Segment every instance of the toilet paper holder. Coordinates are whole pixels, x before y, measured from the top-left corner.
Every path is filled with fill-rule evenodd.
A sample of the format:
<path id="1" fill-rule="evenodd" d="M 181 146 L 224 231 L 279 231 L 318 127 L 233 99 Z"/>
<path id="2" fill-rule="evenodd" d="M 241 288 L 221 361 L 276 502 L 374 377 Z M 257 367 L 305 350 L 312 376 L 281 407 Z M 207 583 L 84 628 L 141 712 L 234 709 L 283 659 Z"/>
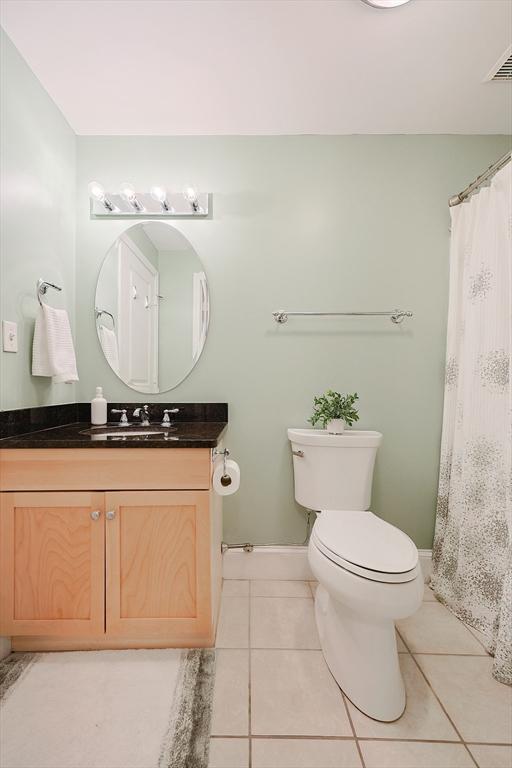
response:
<path id="1" fill-rule="evenodd" d="M 213 456 L 223 456 L 223 474 L 221 479 L 221 483 L 223 486 L 227 486 L 231 484 L 232 480 L 227 471 L 226 463 L 229 456 L 230 452 L 227 448 L 223 449 L 215 448 L 213 451 Z"/>

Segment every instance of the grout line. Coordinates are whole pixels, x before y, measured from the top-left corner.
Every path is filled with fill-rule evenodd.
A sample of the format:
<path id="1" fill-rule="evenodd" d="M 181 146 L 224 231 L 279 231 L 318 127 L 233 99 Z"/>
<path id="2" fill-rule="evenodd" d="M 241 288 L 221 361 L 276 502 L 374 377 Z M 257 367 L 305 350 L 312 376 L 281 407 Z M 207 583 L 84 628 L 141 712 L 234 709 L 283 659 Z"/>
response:
<path id="1" fill-rule="evenodd" d="M 224 594 L 222 597 L 227 600 L 236 599 L 246 599 L 248 598 L 252 600 L 257 599 L 271 600 L 274 599 L 306 600 L 310 601 L 315 599 L 310 595 L 260 595 L 246 594 L 242 595 L 230 594 Z"/>
<path id="2" fill-rule="evenodd" d="M 476 760 L 467 746 L 459 730 L 450 716 L 440 698 L 434 689 L 426 674 L 412 652 L 411 655 L 413 661 L 442 709 L 465 748 L 476 768 L 479 768 Z M 402 635 L 399 634 L 407 650 L 410 650 Z"/>
<path id="3" fill-rule="evenodd" d="M 411 655 L 432 656 L 449 656 L 460 657 L 481 658 L 485 658 L 487 654 L 473 653 L 466 653 L 444 652 L 430 652 L 418 651 L 412 650 L 414 651 L 410 651 Z"/>
<path id="4" fill-rule="evenodd" d="M 252 659 L 251 642 L 251 586 L 249 583 L 248 617 L 248 697 L 248 768 L 252 768 L 252 718 L 251 695 L 252 686 L 251 685 L 252 681 L 251 676 Z"/>
<path id="5" fill-rule="evenodd" d="M 484 651 L 487 656 L 491 656 L 491 655 L 483 642 L 478 636 L 474 634 L 472 630 L 476 628 L 470 628 L 469 625 L 465 625 L 464 622 L 461 622 L 481 646 L 484 650 Z M 459 621 L 461 621 L 460 618 Z M 474 630 L 477 631 L 479 630 Z"/>
<path id="6" fill-rule="evenodd" d="M 508 747 L 512 746 L 512 742 L 461 742 L 460 740 L 448 739 L 444 740 L 438 739 L 419 739 L 403 737 L 352 736 L 327 735 L 329 736 L 313 735 L 300 735 L 292 733 L 290 734 L 251 734 L 251 740 L 266 739 L 282 740 L 293 739 L 297 740 L 330 741 L 361 741 L 359 742 L 375 741 L 389 743 L 401 742 L 412 743 L 438 744 L 442 745 L 447 744 L 473 746 L 487 746 Z M 248 739 L 246 735 L 236 735 L 216 734 L 211 736 L 212 739 Z"/>
<path id="7" fill-rule="evenodd" d="M 420 656 L 435 656 L 475 658 L 480 659 L 489 657 L 482 654 L 474 654 L 431 652 L 421 652 L 415 651 L 413 652 L 407 649 L 398 651 L 399 654 L 419 655 Z M 253 646 L 253 650 L 280 651 L 321 651 L 321 646 L 304 648 L 274 646 L 270 647 L 266 646 Z M 215 647 L 224 650 L 247 650 L 247 646 L 225 646 L 219 645 Z"/>
<path id="8" fill-rule="evenodd" d="M 362 751 L 349 709 L 348 705 L 347 700 L 341 688 L 339 688 L 341 694 L 345 709 L 349 722 L 356 745 L 357 750 L 361 761 L 362 768 L 365 768 L 365 763 Z"/>

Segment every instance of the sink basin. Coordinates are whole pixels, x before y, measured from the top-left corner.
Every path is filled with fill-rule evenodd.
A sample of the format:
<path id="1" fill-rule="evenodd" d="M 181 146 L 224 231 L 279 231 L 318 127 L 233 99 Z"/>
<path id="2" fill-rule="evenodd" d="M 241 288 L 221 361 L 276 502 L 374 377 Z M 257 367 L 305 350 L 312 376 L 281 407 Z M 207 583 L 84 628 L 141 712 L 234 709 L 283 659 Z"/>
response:
<path id="1" fill-rule="evenodd" d="M 102 425 L 104 426 L 93 427 L 80 431 L 80 434 L 90 436 L 92 440 L 110 440 L 115 441 L 138 440 L 147 440 L 154 437 L 160 440 L 170 440 L 174 441 L 200 439 L 198 436 L 185 434 L 180 436 L 173 434 L 178 429 L 175 427 L 168 428 L 155 425 L 146 427 L 135 425 L 130 425 L 125 427 Z"/>
<path id="2" fill-rule="evenodd" d="M 161 435 L 169 432 L 169 430 L 161 427 L 153 426 L 146 427 L 132 426 L 123 427 L 115 426 L 110 427 L 107 425 L 86 429 L 79 432 L 80 434 L 89 435 L 93 437 L 99 437 L 103 438 L 115 436 L 130 437 L 136 437 L 154 435 Z"/>

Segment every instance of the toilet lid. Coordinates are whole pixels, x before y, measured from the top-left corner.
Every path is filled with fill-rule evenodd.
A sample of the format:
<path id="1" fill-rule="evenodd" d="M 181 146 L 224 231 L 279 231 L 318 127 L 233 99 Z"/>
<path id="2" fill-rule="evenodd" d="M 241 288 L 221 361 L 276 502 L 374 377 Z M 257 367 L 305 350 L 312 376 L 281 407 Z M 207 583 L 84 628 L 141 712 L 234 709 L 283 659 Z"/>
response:
<path id="1" fill-rule="evenodd" d="M 418 554 L 416 546 L 405 533 L 368 511 L 329 511 L 321 512 L 314 526 L 315 537 L 324 549 L 346 562 L 367 570 L 385 574 L 404 574 L 413 570 L 418 565 Z"/>

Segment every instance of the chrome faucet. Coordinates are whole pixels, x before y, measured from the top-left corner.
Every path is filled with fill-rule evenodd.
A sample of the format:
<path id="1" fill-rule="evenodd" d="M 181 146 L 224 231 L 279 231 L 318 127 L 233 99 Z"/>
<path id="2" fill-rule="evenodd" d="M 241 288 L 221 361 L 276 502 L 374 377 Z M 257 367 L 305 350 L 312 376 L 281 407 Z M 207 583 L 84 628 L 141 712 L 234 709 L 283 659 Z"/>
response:
<path id="1" fill-rule="evenodd" d="M 148 405 L 144 405 L 144 406 L 136 408 L 133 412 L 133 418 L 139 418 L 140 416 L 141 425 L 145 427 L 150 426 L 149 415 L 149 409 Z"/>
<path id="2" fill-rule="evenodd" d="M 169 427 L 173 426 L 172 422 L 170 421 L 169 414 L 174 414 L 178 413 L 180 409 L 179 408 L 176 408 L 172 409 L 165 409 L 163 412 L 163 418 L 160 426 L 164 426 Z"/>

